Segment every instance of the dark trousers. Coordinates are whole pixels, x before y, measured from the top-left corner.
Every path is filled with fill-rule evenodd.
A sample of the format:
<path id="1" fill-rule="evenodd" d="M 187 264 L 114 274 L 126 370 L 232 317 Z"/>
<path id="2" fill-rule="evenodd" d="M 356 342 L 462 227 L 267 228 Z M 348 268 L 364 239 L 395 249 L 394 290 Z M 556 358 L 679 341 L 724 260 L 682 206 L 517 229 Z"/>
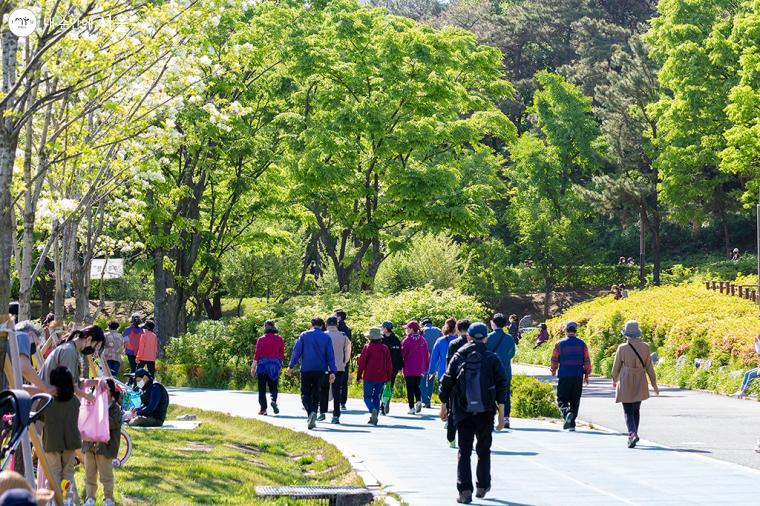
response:
<path id="1" fill-rule="evenodd" d="M 107 364 L 113 377 L 117 377 L 121 365 L 120 361 L 116 360 L 107 360 Z"/>
<path id="2" fill-rule="evenodd" d="M 341 405 L 343 378 L 346 372 L 338 371 L 335 374 L 335 379 L 333 383 L 329 385 L 329 381 L 323 382 L 320 392 L 320 413 L 325 414 L 328 410 L 330 389 L 332 390 L 333 398 L 333 416 L 339 417 L 341 413 L 340 405 Z"/>
<path id="3" fill-rule="evenodd" d="M 146 368 L 151 375 L 155 378 L 155 372 L 156 370 L 155 365 L 155 361 L 141 361 L 140 364 L 140 368 Z"/>
<path id="4" fill-rule="evenodd" d="M 276 402 L 278 394 L 278 380 L 273 380 L 266 375 L 262 374 L 257 374 L 258 386 L 258 394 L 260 407 L 262 411 L 266 411 L 267 407 L 266 392 L 268 386 L 272 402 Z"/>
<path id="5" fill-rule="evenodd" d="M 127 357 L 130 365 L 131 373 L 135 373 L 137 369 L 137 363 L 135 355 L 131 355 L 127 354 Z"/>
<path id="6" fill-rule="evenodd" d="M 580 402 L 583 388 L 583 377 L 563 377 L 558 379 L 557 394 L 557 403 L 564 419 L 568 413 L 572 413 L 573 422 L 572 426 L 575 427 L 575 421 L 578 415 Z"/>
<path id="7" fill-rule="evenodd" d="M 451 400 L 448 404 L 448 409 L 449 415 L 448 422 L 446 426 L 447 434 L 447 441 L 451 443 L 456 439 L 457 428 L 455 424 L 451 415 L 452 411 L 451 410 Z"/>
<path id="8" fill-rule="evenodd" d="M 406 387 L 407 393 L 407 398 L 410 409 L 414 407 L 416 402 L 422 400 L 421 393 L 420 385 L 422 378 L 417 376 L 405 376 Z"/>
<path id="9" fill-rule="evenodd" d="M 494 412 L 487 412 L 467 417 L 457 423 L 458 448 L 457 483 L 457 491 L 473 491 L 471 460 L 474 440 L 476 440 L 475 449 L 478 459 L 476 470 L 477 488 L 487 488 L 491 487 L 490 464 L 490 452 L 492 441 L 492 434 L 494 423 Z"/>
<path id="10" fill-rule="evenodd" d="M 511 377 L 509 377 L 507 383 L 507 387 L 505 403 L 505 416 L 507 419 L 510 417 L 511 411 Z"/>
<path id="11" fill-rule="evenodd" d="M 310 371 L 308 372 L 301 372 L 301 396 L 303 404 L 309 414 L 318 412 L 320 391 L 322 385 L 327 379 L 325 372 L 319 371 Z"/>
<path id="12" fill-rule="evenodd" d="M 626 423 L 628 430 L 629 434 L 637 434 L 639 425 L 640 417 L 640 410 L 641 402 L 627 403 L 623 403 L 623 407 L 625 416 Z"/>
<path id="13" fill-rule="evenodd" d="M 348 383 L 350 372 L 350 364 L 347 364 L 340 380 L 340 389 L 339 396 L 340 404 L 343 405 L 347 404 L 348 394 Z M 338 378 L 336 374 L 336 382 L 338 382 Z M 333 395 L 335 396 L 335 392 Z"/>

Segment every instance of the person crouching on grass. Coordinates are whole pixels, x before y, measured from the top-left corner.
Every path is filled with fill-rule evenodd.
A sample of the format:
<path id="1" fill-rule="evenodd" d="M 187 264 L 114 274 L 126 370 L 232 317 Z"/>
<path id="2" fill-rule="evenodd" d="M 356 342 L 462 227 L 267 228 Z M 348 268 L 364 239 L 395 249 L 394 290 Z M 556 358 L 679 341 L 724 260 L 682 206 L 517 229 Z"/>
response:
<path id="1" fill-rule="evenodd" d="M 358 361 L 357 381 L 364 381 L 364 401 L 370 413 L 369 424 L 377 426 L 378 422 L 378 415 L 380 408 L 381 397 L 384 385 L 392 377 L 393 367 L 390 351 L 383 341 L 383 333 L 381 327 L 371 327 L 369 331 L 369 341 L 363 348 Z"/>

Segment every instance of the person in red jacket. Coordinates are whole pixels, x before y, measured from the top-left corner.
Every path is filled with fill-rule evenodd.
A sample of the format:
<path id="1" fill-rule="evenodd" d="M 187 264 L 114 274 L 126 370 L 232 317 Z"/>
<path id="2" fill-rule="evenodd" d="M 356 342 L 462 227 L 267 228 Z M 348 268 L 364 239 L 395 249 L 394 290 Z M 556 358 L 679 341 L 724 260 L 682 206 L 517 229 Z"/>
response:
<path id="1" fill-rule="evenodd" d="M 383 336 L 381 327 L 371 327 L 369 331 L 369 342 L 363 348 L 358 361 L 358 368 L 357 381 L 364 379 L 364 401 L 371 415 L 368 423 L 376 426 L 378 422 L 378 416 L 384 383 L 390 380 L 393 371 L 390 352 L 387 346 L 382 342 Z"/>
<path id="2" fill-rule="evenodd" d="M 278 382 L 283 363 L 285 350 L 283 338 L 279 334 L 274 320 L 267 320 L 264 325 L 264 335 L 257 339 L 255 348 L 254 357 L 251 367 L 251 375 L 258 380 L 258 391 L 260 408 L 259 415 L 267 415 L 266 391 L 268 386 L 271 397 L 271 406 L 275 414 L 279 414 L 279 408 L 277 404 L 278 392 Z"/>

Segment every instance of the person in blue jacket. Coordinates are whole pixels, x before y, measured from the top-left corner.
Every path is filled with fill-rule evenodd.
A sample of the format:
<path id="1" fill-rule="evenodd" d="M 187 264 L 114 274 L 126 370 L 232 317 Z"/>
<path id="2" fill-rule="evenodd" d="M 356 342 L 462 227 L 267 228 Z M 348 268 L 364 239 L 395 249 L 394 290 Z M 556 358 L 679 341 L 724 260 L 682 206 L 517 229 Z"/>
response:
<path id="1" fill-rule="evenodd" d="M 491 327 L 493 331 L 489 335 L 486 343 L 487 349 L 497 355 L 505 369 L 507 378 L 507 386 L 505 403 L 505 428 L 510 429 L 509 417 L 511 409 L 511 380 L 512 376 L 511 361 L 515 354 L 516 350 L 516 343 L 514 337 L 510 333 L 506 333 L 504 330 L 508 323 L 507 319 L 503 313 L 495 313 L 491 321 Z"/>
<path id="2" fill-rule="evenodd" d="M 316 425 L 317 414 L 319 406 L 320 390 L 328 387 L 326 377 L 331 385 L 335 380 L 336 367 L 333 347 L 331 337 L 323 330 L 325 321 L 319 316 L 311 319 L 311 329 L 301 334 L 294 347 L 287 372 L 291 373 L 294 366 L 301 362 L 301 397 L 308 414 L 308 429 L 313 429 Z"/>
<path id="3" fill-rule="evenodd" d="M 457 338 L 456 325 L 456 318 L 448 318 L 442 330 L 443 335 L 437 339 L 433 347 L 428 373 L 430 380 L 437 374 L 439 383 L 446 371 L 447 363 L 447 353 L 450 342 Z"/>
<path id="4" fill-rule="evenodd" d="M 165 420 L 167 411 L 169 404 L 169 396 L 167 391 L 163 385 L 154 379 L 152 375 L 146 369 L 140 368 L 134 374 L 136 385 L 141 390 L 141 407 L 132 410 L 133 417 L 129 423 L 130 426 L 151 427 L 162 426 Z"/>
<path id="5" fill-rule="evenodd" d="M 428 348 L 428 352 L 429 358 L 432 353 L 434 346 L 437 341 L 443 334 L 440 328 L 434 326 L 430 317 L 422 317 L 421 322 L 423 336 Z M 427 408 L 431 408 L 431 399 L 434 388 L 434 380 L 425 375 L 420 385 L 421 389 L 422 399 L 423 404 Z"/>

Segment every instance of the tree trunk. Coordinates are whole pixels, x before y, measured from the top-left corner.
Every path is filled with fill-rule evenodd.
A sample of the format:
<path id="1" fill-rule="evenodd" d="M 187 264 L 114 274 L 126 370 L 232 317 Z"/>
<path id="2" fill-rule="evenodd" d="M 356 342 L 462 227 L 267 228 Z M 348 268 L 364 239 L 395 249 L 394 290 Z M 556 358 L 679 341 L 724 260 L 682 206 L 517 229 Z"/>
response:
<path id="1" fill-rule="evenodd" d="M 646 284 L 646 236 L 648 225 L 648 221 L 646 213 L 646 208 L 642 205 L 639 209 L 640 218 L 639 223 L 640 234 L 639 235 L 639 284 L 640 288 L 644 288 Z"/>
<path id="2" fill-rule="evenodd" d="M 65 299 L 63 283 L 63 259 L 62 257 L 63 241 L 60 235 L 55 239 L 54 250 L 54 313 L 56 321 L 62 321 L 64 318 L 64 297 Z M 54 223 L 54 228 L 58 226 L 57 219 Z"/>
<path id="3" fill-rule="evenodd" d="M 12 216 L 13 211 L 11 190 L 14 165 L 18 140 L 18 134 L 13 131 L 14 116 L 5 117 L 0 114 L 0 311 L 4 312 L 9 305 L 11 294 L 11 259 L 13 252 L 13 245 L 16 239 Z M 8 94 L 16 83 L 18 39 L 11 31 L 6 29 L 2 35 L 2 90 L 4 94 Z M 6 102 L 5 108 L 0 113 L 9 112 L 15 107 L 15 101 L 11 99 Z"/>
<path id="4" fill-rule="evenodd" d="M 384 257 L 381 252 L 380 242 L 378 238 L 372 240 L 372 258 L 367 268 L 366 274 L 366 278 L 362 280 L 362 291 L 368 291 L 372 290 L 380 266 L 384 259 Z"/>
<path id="5" fill-rule="evenodd" d="M 543 311 L 544 313 L 544 318 L 547 319 L 550 317 L 550 311 L 552 299 L 553 287 L 554 289 L 553 283 L 550 278 L 545 278 L 544 301 L 544 307 Z"/>
<path id="6" fill-rule="evenodd" d="M 154 318 L 156 321 L 156 329 L 162 349 L 168 341 L 169 337 L 175 337 L 179 335 L 177 316 L 177 295 L 173 288 L 173 281 L 170 273 L 165 270 L 163 264 L 165 253 L 163 249 L 158 248 L 154 252 Z"/>
<path id="7" fill-rule="evenodd" d="M 661 225 L 659 211 L 655 211 L 650 221 L 650 231 L 652 235 L 653 244 L 652 247 L 653 273 L 653 285 L 660 286 L 661 259 Z"/>
<path id="8" fill-rule="evenodd" d="M 725 209 L 721 208 L 719 215 L 722 227 L 724 243 L 725 250 L 726 256 L 729 260 L 731 257 L 731 244 L 730 240 L 728 224 L 728 220 L 726 214 Z"/>

